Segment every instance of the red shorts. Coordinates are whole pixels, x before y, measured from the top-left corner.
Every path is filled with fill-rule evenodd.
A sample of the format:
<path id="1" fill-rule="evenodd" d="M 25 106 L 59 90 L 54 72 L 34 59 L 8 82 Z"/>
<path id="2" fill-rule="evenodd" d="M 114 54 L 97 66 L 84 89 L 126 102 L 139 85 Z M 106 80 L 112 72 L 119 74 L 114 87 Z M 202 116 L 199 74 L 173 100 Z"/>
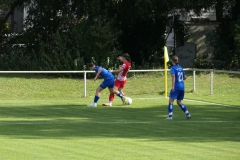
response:
<path id="1" fill-rule="evenodd" d="M 117 78 L 114 83 L 115 85 L 115 87 L 120 88 L 124 88 L 125 84 L 126 84 L 126 80 L 124 81 L 119 81 Z"/>

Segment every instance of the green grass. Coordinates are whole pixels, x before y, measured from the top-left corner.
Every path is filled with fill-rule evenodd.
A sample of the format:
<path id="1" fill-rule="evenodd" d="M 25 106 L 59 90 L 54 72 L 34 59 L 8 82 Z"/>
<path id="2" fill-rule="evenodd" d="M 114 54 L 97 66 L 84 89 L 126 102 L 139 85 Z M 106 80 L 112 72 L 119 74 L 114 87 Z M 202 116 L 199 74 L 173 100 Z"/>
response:
<path id="1" fill-rule="evenodd" d="M 191 113 L 192 119 L 186 120 L 184 114 L 176 104 L 174 107 L 174 119 L 171 121 L 166 121 L 168 99 L 164 97 L 164 83 L 162 73 L 158 74 L 137 74 L 129 79 L 124 92 L 133 99 L 133 104 L 129 106 L 122 106 L 118 97 L 115 98 L 114 107 L 105 107 L 99 106 L 95 108 L 89 108 L 85 106 L 92 102 L 95 90 L 101 81 L 88 80 L 87 85 L 87 97 L 83 97 L 83 81 L 79 79 L 53 78 L 37 75 L 4 75 L 0 76 L 0 103 L 0 159 L 13 160 L 22 160 L 31 159 L 40 160 L 53 159 L 66 160 L 85 159 L 90 160 L 94 159 L 101 160 L 166 160 L 171 159 L 186 160 L 224 160 L 228 159 L 235 160 L 239 159 L 240 155 L 240 114 L 239 89 L 240 81 L 238 77 L 230 77 L 224 74 L 220 74 L 214 75 L 214 94 L 210 96 L 210 84 L 208 74 L 199 74 L 196 79 L 197 83 L 196 92 L 192 92 L 192 79 L 191 74 L 185 82 L 186 86 L 186 99 L 184 102 Z M 108 91 L 104 90 L 101 95 L 100 104 L 108 101 Z M 212 103 L 225 104 L 219 105 Z"/>

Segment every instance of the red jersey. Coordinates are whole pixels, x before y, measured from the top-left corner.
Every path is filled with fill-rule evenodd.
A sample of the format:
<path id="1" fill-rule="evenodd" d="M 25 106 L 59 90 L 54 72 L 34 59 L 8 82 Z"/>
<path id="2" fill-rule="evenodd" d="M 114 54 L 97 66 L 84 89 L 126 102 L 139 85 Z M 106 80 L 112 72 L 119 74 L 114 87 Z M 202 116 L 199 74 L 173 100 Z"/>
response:
<path id="1" fill-rule="evenodd" d="M 126 79 L 127 75 L 127 74 L 131 67 L 131 63 L 129 62 L 124 62 L 122 66 L 120 66 L 124 69 L 120 72 L 119 73 L 117 79 L 120 81 L 125 81 L 127 78 Z"/>

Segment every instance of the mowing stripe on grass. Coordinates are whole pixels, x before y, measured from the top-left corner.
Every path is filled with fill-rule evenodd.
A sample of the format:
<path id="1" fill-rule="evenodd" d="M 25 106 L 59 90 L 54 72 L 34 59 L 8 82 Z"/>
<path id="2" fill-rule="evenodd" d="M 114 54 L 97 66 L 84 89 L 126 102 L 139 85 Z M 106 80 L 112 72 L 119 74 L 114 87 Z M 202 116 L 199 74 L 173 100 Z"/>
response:
<path id="1" fill-rule="evenodd" d="M 164 121 L 166 122 L 183 123 L 240 123 L 240 121 L 193 121 L 189 120 L 183 121 L 169 121 L 164 120 L 160 121 L 117 121 L 113 122 L 105 121 L 99 121 L 81 122 L 1 122 L 0 125 L 53 125 L 70 124 L 103 124 L 153 124 L 160 123 Z"/>

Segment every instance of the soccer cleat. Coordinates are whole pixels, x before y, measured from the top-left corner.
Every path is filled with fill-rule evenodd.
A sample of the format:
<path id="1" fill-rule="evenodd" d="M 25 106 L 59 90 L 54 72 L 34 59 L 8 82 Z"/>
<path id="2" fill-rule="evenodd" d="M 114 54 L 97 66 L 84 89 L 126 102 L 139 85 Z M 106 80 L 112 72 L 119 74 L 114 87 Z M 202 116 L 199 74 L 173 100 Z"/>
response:
<path id="1" fill-rule="evenodd" d="M 127 97 L 123 97 L 122 100 L 124 106 L 126 103 Z"/>
<path id="2" fill-rule="evenodd" d="M 93 102 L 94 103 L 92 103 L 86 106 L 91 107 L 97 107 L 97 104 Z"/>
<path id="3" fill-rule="evenodd" d="M 168 117 L 164 120 L 172 120 L 174 118 L 170 117 Z"/>
<path id="4" fill-rule="evenodd" d="M 189 115 L 186 115 L 186 119 L 190 119 L 191 117 L 190 113 Z"/>
<path id="5" fill-rule="evenodd" d="M 112 106 L 112 104 L 110 103 L 106 103 L 101 105 L 105 106 Z"/>

